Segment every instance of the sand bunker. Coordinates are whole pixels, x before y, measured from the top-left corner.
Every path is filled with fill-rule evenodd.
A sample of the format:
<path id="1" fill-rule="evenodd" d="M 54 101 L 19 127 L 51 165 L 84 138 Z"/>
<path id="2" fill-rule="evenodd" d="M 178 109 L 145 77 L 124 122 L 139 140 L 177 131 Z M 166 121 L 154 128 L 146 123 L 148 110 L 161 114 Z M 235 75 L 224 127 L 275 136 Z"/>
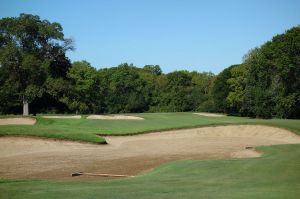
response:
<path id="1" fill-rule="evenodd" d="M 51 118 L 66 119 L 80 119 L 81 117 L 81 115 L 77 115 L 73 116 L 40 116 L 43 118 Z"/>
<path id="2" fill-rule="evenodd" d="M 88 119 L 93 119 L 108 120 L 144 120 L 144 118 L 139 117 L 135 116 L 121 115 L 91 115 L 86 118 Z"/>
<path id="3" fill-rule="evenodd" d="M 199 112 L 201 113 L 192 113 L 194 114 L 202 116 L 211 117 L 225 117 L 226 115 L 219 114 L 209 113 L 203 112 Z"/>
<path id="4" fill-rule="evenodd" d="M 36 121 L 34 118 L 0 118 L 0 125 L 34 125 Z"/>
<path id="5" fill-rule="evenodd" d="M 252 147 L 264 145 L 289 144 L 300 143 L 300 137 L 286 130 L 272 127 L 248 125 L 241 125 L 237 126 L 229 126 L 207 127 L 183 130 L 177 130 L 158 133 L 153 133 L 134 136 L 126 136 L 106 137 L 109 145 L 97 145 L 63 141 L 57 141 L 42 139 L 11 137 L 0 137 L 0 178 L 60 179 L 73 180 L 80 180 L 101 179 L 101 177 L 81 176 L 70 178 L 71 173 L 79 171 L 93 173 L 109 173 L 114 174 L 137 175 L 150 170 L 163 163 L 176 160 L 199 159 L 218 159 L 229 158 L 256 157 L 260 154 L 250 147 Z"/>

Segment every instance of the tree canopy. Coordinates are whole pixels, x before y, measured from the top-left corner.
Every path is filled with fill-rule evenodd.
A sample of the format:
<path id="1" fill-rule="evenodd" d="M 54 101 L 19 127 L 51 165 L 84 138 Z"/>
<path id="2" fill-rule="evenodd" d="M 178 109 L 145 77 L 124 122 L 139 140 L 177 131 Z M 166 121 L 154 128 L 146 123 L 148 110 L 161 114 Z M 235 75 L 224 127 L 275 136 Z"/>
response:
<path id="1" fill-rule="evenodd" d="M 227 68 L 217 76 L 213 90 L 215 103 L 218 110 L 230 114 L 238 114 L 247 116 L 269 118 L 273 117 L 284 118 L 300 118 L 300 26 L 291 29 L 282 34 L 275 36 L 271 41 L 267 42 L 260 47 L 252 50 L 245 56 L 243 64 Z M 222 98 L 227 100 L 222 100 Z"/>
<path id="2" fill-rule="evenodd" d="M 123 63 L 115 67 L 98 69 L 86 61 L 78 61 L 71 63 L 66 55 L 67 51 L 73 49 L 71 40 L 64 37 L 63 30 L 59 23 L 43 20 L 38 16 L 23 14 L 17 17 L 4 18 L 0 20 L 0 114 L 15 113 L 21 113 L 22 104 L 30 103 L 32 112 L 104 113 L 152 112 L 195 111 L 221 112 L 234 115 L 269 118 L 273 117 L 286 118 L 300 118 L 300 26 L 289 29 L 283 34 L 277 35 L 261 46 L 251 50 L 244 57 L 242 63 L 233 65 L 225 69 L 218 75 L 206 72 L 175 71 L 164 74 L 159 65 L 146 65 L 140 68 L 132 64 Z"/>
<path id="3" fill-rule="evenodd" d="M 17 101 L 25 103 L 31 103 L 35 98 L 42 97 L 45 92 L 46 92 L 44 84 L 48 78 L 65 78 L 70 65 L 70 61 L 65 55 L 66 50 L 71 49 L 71 41 L 64 38 L 61 25 L 57 23 L 51 23 L 46 20 L 42 20 L 37 16 L 26 14 L 22 14 L 18 17 L 4 18 L 0 19 L 0 61 L 1 65 L 0 69 L 1 77 L 1 97 L 10 99 L 12 104 L 18 104 Z M 16 94 L 6 96 L 8 93 L 3 92 L 5 90 Z M 5 103 L 0 107 L 5 106 Z"/>

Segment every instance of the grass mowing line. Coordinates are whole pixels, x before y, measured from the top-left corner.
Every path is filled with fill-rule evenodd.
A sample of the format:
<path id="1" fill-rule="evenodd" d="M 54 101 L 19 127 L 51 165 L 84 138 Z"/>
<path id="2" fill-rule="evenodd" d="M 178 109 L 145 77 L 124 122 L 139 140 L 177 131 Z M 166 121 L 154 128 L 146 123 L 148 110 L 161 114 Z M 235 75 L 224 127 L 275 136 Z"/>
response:
<path id="1" fill-rule="evenodd" d="M 32 116 L 28 115 L 30 116 L 18 115 L 0 115 L 0 119 L 11 118 L 30 118 L 34 119 L 37 117 Z"/>
<path id="2" fill-rule="evenodd" d="M 108 120 L 104 121 L 96 120 L 86 120 L 84 116 L 80 119 L 49 119 L 38 117 L 36 117 L 37 123 L 32 126 L 0 126 L 0 135 L 10 135 L 42 137 L 57 139 L 95 143 L 105 143 L 105 139 L 99 136 L 126 135 L 131 135 L 164 131 L 182 129 L 210 126 L 245 124 L 256 124 L 273 126 L 287 129 L 293 132 L 300 132 L 300 120 L 282 120 L 278 119 L 270 120 L 253 119 L 236 117 L 231 117 L 213 118 L 200 116 L 189 113 L 142 113 L 140 114 L 129 114 L 131 115 L 145 118 L 145 120 L 135 121 L 124 121 Z"/>
<path id="3" fill-rule="evenodd" d="M 100 145 L 104 145 L 108 144 L 104 138 L 103 137 L 103 141 L 94 142 L 88 141 L 84 141 L 76 139 L 72 139 L 68 138 L 67 139 L 63 138 L 50 137 L 34 135 L 3 135 L 0 134 L 0 138 L 3 137 L 9 137 L 24 138 L 39 139 L 43 140 L 59 141 L 72 142 L 76 142 L 84 144 L 89 144 Z M 101 136 L 100 139 L 102 138 Z"/>

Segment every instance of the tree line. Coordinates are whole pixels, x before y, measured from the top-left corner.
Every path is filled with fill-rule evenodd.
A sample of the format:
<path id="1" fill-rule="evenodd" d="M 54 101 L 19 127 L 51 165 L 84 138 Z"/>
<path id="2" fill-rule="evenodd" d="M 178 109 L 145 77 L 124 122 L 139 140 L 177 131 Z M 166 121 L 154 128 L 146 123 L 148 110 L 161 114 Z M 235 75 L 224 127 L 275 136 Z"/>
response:
<path id="1" fill-rule="evenodd" d="M 300 118 L 300 25 L 287 30 L 284 34 L 274 36 L 271 41 L 267 42 L 258 48 L 252 49 L 249 53 L 244 56 L 244 60 L 242 64 L 230 66 L 221 72 L 217 77 L 214 83 L 213 90 L 213 97 L 217 111 L 244 116 L 268 118 L 274 117 L 281 118 Z"/>
<path id="2" fill-rule="evenodd" d="M 280 35 L 275 36 L 272 40 L 250 51 L 244 58 L 242 64 L 230 66 L 217 75 L 209 72 L 183 71 L 176 71 L 164 74 L 159 65 L 147 65 L 139 67 L 127 63 L 123 63 L 115 67 L 98 69 L 94 67 L 87 61 L 79 61 L 71 63 L 70 59 L 66 56 L 66 52 L 73 49 L 72 41 L 64 36 L 62 26 L 58 23 L 52 23 L 30 14 L 22 14 L 18 17 L 4 18 L 0 19 L 0 114 L 18 114 L 22 112 L 22 108 L 29 106 L 30 113 L 119 113 L 142 112 L 172 112 L 195 111 L 221 112 L 233 115 L 268 118 L 272 117 L 289 118 L 300 118 L 300 27 L 295 27 Z"/>

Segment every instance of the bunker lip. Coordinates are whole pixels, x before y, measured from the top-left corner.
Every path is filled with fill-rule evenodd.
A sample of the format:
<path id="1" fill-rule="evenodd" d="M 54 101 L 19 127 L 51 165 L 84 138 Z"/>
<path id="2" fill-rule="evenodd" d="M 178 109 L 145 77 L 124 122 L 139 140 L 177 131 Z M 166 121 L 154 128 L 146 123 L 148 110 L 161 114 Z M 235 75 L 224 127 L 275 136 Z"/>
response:
<path id="1" fill-rule="evenodd" d="M 196 112 L 198 113 L 193 113 L 193 114 L 207 117 L 226 117 L 226 115 L 213 113 L 203 112 Z"/>
<path id="2" fill-rule="evenodd" d="M 0 118 L 0 125 L 34 125 L 36 123 L 36 119 L 28 117 L 10 117 L 12 118 L 8 117 L 10 118 Z"/>
<path id="3" fill-rule="evenodd" d="M 26 135 L 13 134 L 9 135 L 0 135 L 0 140 L 5 137 L 6 138 L 15 138 L 37 140 L 43 141 L 42 140 L 48 141 L 61 142 L 63 145 L 65 142 L 76 143 L 84 144 L 99 145 L 106 145 L 108 144 L 106 140 L 94 142 L 79 140 L 74 140 L 66 138 L 62 138 L 48 137 L 36 135 Z"/>
<path id="4" fill-rule="evenodd" d="M 115 179 L 115 177 L 107 177 L 83 175 L 75 177 L 71 177 L 72 173 L 80 171 L 84 173 L 97 174 L 107 174 L 132 176 L 136 176 L 149 171 L 161 164 L 177 160 L 227 159 L 230 158 L 242 158 L 259 157 L 259 152 L 255 151 L 255 147 L 264 145 L 267 146 L 279 144 L 293 144 L 300 143 L 300 137 L 292 133 L 287 130 L 268 126 L 255 125 L 232 125 L 228 126 L 204 127 L 199 128 L 180 130 L 165 131 L 161 133 L 142 134 L 137 136 L 105 136 L 109 145 L 103 146 L 86 143 L 81 143 L 69 141 L 56 141 L 36 138 L 8 137 L 0 137 L 0 178 L 11 179 L 38 179 L 61 180 L 86 180 Z"/>

